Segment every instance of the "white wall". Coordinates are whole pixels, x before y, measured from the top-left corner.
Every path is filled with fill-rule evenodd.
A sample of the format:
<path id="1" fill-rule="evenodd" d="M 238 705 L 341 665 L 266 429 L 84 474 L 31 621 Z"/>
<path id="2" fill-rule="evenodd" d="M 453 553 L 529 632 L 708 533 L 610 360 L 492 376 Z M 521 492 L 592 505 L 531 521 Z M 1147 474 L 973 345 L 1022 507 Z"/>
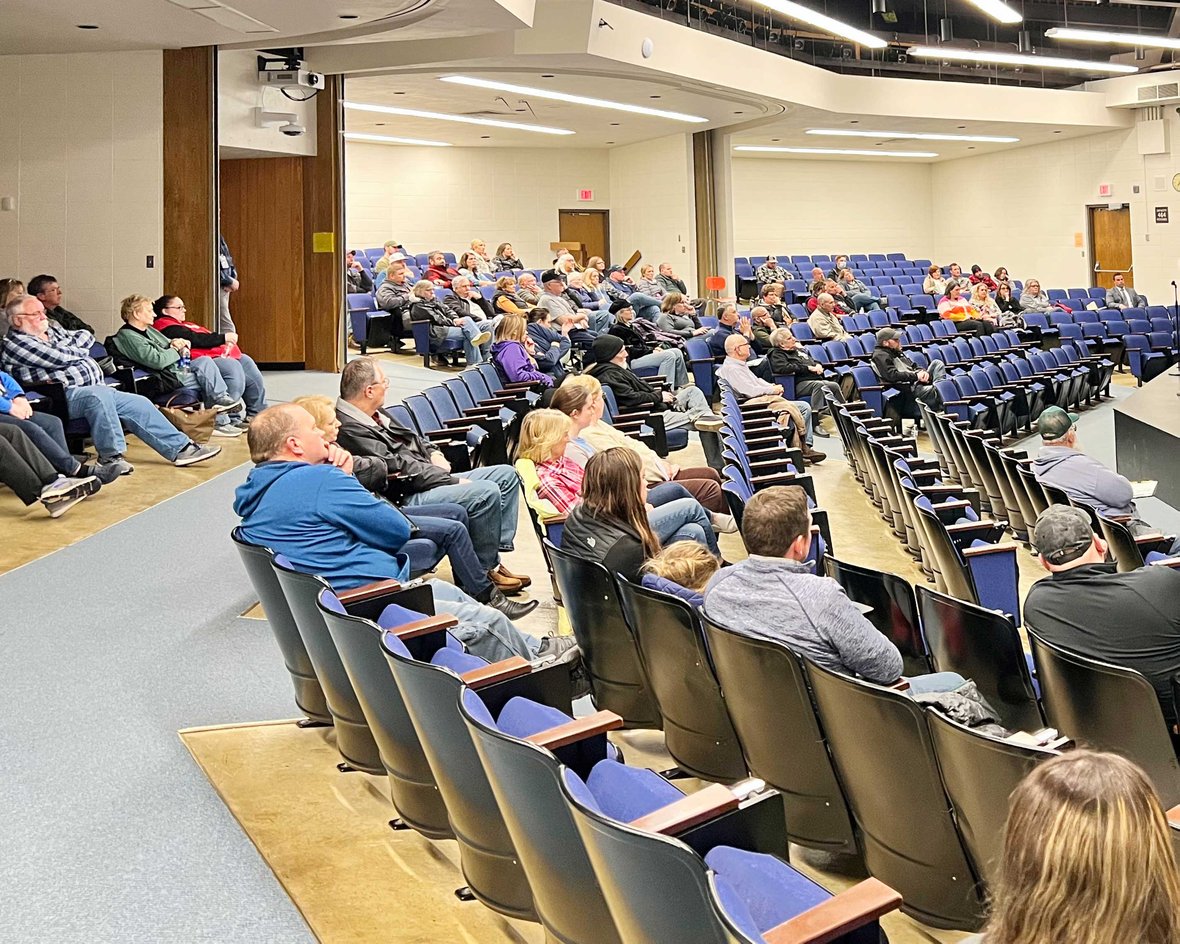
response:
<path id="1" fill-rule="evenodd" d="M 890 162 L 825 161 L 733 157 L 732 166 L 734 254 L 738 256 L 778 254 L 810 254 L 846 252 L 905 252 L 911 258 L 930 258 L 935 244 L 931 242 L 932 215 L 931 165 Z"/>
<path id="2" fill-rule="evenodd" d="M 691 134 L 680 134 L 613 149 L 609 153 L 611 212 L 611 251 L 613 261 L 625 262 L 636 249 L 643 253 L 640 265 L 670 262 L 692 291 L 696 284 L 694 247 L 695 215 Z M 631 274 L 638 276 L 638 268 Z"/>
<path id="3" fill-rule="evenodd" d="M 605 148 L 584 150 L 402 147 L 358 142 L 345 142 L 346 231 L 348 248 L 376 248 L 392 237 L 417 254 L 437 249 L 459 253 L 476 237 L 484 239 L 492 253 L 500 242 L 511 242 L 519 257 L 529 268 L 541 268 L 553 259 L 549 244 L 558 240 L 558 209 L 610 209 L 608 157 Z M 578 189 L 593 189 L 595 202 L 578 203 Z"/>
<path id="4" fill-rule="evenodd" d="M 316 152 L 316 108 L 314 99 L 304 102 L 291 101 L 277 88 L 260 86 L 257 77 L 257 50 L 229 50 L 218 52 L 218 143 L 223 157 L 244 158 L 255 152 L 258 157 L 283 156 L 314 156 Z M 279 131 L 277 123 L 258 128 L 255 110 L 263 106 L 267 111 L 296 114 L 296 122 L 307 128 L 306 134 L 295 137 L 286 136 Z"/>
<path id="5" fill-rule="evenodd" d="M 0 57 L 0 127 L 7 129 L 0 139 L 0 196 L 16 198 L 15 211 L 0 211 L 0 275 L 27 280 L 40 272 L 56 275 L 63 285 L 64 305 L 95 327 L 100 339 L 119 325 L 119 299 L 137 291 L 154 297 L 162 292 L 162 57 L 159 51 L 134 52 Z M 155 268 L 146 269 L 146 255 L 155 255 Z"/>

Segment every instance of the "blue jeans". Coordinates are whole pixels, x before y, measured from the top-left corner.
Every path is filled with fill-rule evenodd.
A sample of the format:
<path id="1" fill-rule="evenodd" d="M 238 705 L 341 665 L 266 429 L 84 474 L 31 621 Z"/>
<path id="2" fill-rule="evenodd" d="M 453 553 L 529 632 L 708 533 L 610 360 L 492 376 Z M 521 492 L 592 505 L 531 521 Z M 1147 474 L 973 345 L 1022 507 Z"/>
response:
<path id="1" fill-rule="evenodd" d="M 796 400 L 791 401 L 799 410 L 804 422 L 805 427 L 805 431 L 800 431 L 800 435 L 807 446 L 812 445 L 814 438 L 814 426 L 812 404 L 807 400 Z"/>
<path id="2" fill-rule="evenodd" d="M 660 300 L 640 292 L 634 292 L 627 298 L 636 316 L 653 322 L 657 321 L 660 314 Z"/>
<path id="3" fill-rule="evenodd" d="M 692 540 L 704 545 L 715 555 L 719 556 L 719 549 L 709 516 L 699 502 L 693 498 L 676 500 L 655 507 L 649 514 L 648 518 L 653 531 L 664 546 L 677 540 Z"/>
<path id="4" fill-rule="evenodd" d="M 414 512 L 405 516 L 420 530 L 420 536 L 433 542 L 450 561 L 453 576 L 461 588 L 475 596 L 479 596 L 491 589 L 491 583 L 474 550 L 468 528 L 468 515 L 462 506 L 456 503 L 441 503 L 416 506 Z M 411 569 L 416 571 L 415 562 L 411 559 Z"/>
<path id="5" fill-rule="evenodd" d="M 104 384 L 78 387 L 67 387 L 65 392 L 70 418 L 75 419 L 84 418 L 89 424 L 92 438 L 100 459 L 107 460 L 125 454 L 126 446 L 122 424 L 154 450 L 171 462 L 191 440 L 168 422 L 151 401 L 139 395 L 117 390 Z"/>
<path id="6" fill-rule="evenodd" d="M 907 678 L 910 685 L 909 694 L 921 694 L 954 691 L 961 687 L 966 681 L 960 674 L 952 672 L 938 672 Z"/>
<path id="7" fill-rule="evenodd" d="M 53 414 L 35 410 L 29 419 L 21 420 L 7 413 L 0 413 L 0 423 L 15 425 L 25 434 L 39 452 L 41 452 L 56 471 L 63 475 L 72 476 L 79 472 L 80 463 L 68 450 L 61 420 Z"/>
<path id="8" fill-rule="evenodd" d="M 215 358 L 199 357 L 192 361 L 188 370 L 184 375 L 184 388 L 195 391 L 200 397 L 205 408 L 211 407 L 217 399 L 228 396 L 228 385 L 214 362 Z"/>
<path id="9" fill-rule="evenodd" d="M 658 351 L 636 358 L 632 358 L 629 366 L 633 372 L 641 368 L 655 368 L 658 374 L 668 380 L 673 390 L 677 390 L 687 382 L 687 368 L 683 357 L 678 349 L 673 348 Z"/>
<path id="10" fill-rule="evenodd" d="M 466 360 L 469 365 L 477 365 L 483 362 L 490 342 L 486 342 L 478 348 L 472 343 L 473 339 L 486 330 L 482 322 L 478 323 L 469 318 L 461 318 L 461 326 L 454 326 L 447 328 L 447 339 L 452 340 L 462 339 Z"/>
<path id="11" fill-rule="evenodd" d="M 518 630 L 506 616 L 493 608 L 479 603 L 454 585 L 433 579 L 426 582 L 433 590 L 436 612 L 454 614 L 460 623 L 448 631 L 464 643 L 470 653 L 492 662 L 518 656 L 531 660 L 536 657 L 540 645 L 539 640 Z"/>
<path id="12" fill-rule="evenodd" d="M 261 373 L 253 359 L 243 353 L 240 358 L 222 357 L 211 358 L 225 382 L 228 394 L 233 399 L 243 399 L 246 406 L 246 415 L 251 418 L 266 408 L 266 395 L 264 383 Z"/>
<path id="13" fill-rule="evenodd" d="M 879 297 L 868 293 L 857 293 L 850 296 L 849 300 L 855 310 L 861 311 L 870 310 L 880 310 Z"/>
<path id="14" fill-rule="evenodd" d="M 498 566 L 500 549 L 510 550 L 516 533 L 520 484 L 518 476 L 512 466 L 496 465 L 474 469 L 457 476 L 470 480 L 466 483 L 439 486 L 408 496 L 404 503 L 406 510 L 411 513 L 414 507 L 427 504 L 452 503 L 461 505 L 467 512 L 472 545 L 483 570 L 490 571 Z"/>
<path id="15" fill-rule="evenodd" d="M 613 317 L 607 308 L 600 310 L 589 310 L 588 321 L 589 329 L 596 334 L 606 333 L 613 322 Z"/>

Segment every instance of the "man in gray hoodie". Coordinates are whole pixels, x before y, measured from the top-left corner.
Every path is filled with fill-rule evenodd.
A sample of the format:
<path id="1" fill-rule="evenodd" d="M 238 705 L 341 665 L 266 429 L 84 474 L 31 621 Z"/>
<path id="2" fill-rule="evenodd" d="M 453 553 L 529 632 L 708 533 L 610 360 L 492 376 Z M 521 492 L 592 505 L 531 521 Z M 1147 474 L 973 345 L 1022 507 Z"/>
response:
<path id="1" fill-rule="evenodd" d="M 1040 414 L 1036 426 L 1044 442 L 1032 464 L 1036 480 L 1060 489 L 1072 500 L 1093 507 L 1099 515 L 1107 517 L 1129 517 L 1128 528 L 1136 535 L 1159 532 L 1139 517 L 1133 498 L 1132 484 L 1127 478 L 1111 470 L 1079 449 L 1076 425 L 1078 416 L 1053 405 Z M 1172 547 L 1171 554 L 1180 553 L 1180 539 Z"/>

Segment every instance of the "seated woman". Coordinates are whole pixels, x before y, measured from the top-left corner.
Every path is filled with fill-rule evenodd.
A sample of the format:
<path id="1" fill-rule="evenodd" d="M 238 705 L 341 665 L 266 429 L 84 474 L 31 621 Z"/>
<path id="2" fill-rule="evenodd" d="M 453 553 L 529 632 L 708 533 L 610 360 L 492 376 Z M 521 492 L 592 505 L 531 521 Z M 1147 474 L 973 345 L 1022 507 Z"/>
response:
<path id="1" fill-rule="evenodd" d="M 595 310 L 609 310 L 611 299 L 602 286 L 603 274 L 597 269 L 589 266 L 582 274 L 584 288 L 599 304 Z"/>
<path id="2" fill-rule="evenodd" d="M 1141 768 L 1119 755 L 1075 749 L 1038 764 L 1011 794 L 998 880 L 991 890 L 990 913 L 982 934 L 965 940 L 961 944 L 1055 944 L 1066 941 L 1106 944 L 1180 941 L 1180 875 L 1167 819 L 1151 782 Z"/>
<path id="3" fill-rule="evenodd" d="M 943 278 L 940 266 L 936 265 L 931 265 L 928 269 L 928 273 L 923 282 L 923 293 L 931 296 L 935 298 L 940 298 L 945 294 L 947 286 L 947 280 Z"/>
<path id="4" fill-rule="evenodd" d="M 777 324 L 792 324 L 794 320 L 783 301 L 785 286 L 781 283 L 769 283 L 763 287 L 761 295 L 758 301 L 758 305 L 765 308 Z"/>
<path id="5" fill-rule="evenodd" d="M 998 283 L 995 295 L 994 302 L 999 312 L 999 323 L 1002 328 L 1011 328 L 1022 329 L 1026 327 L 1024 320 L 1020 313 L 1021 309 L 1019 301 L 1013 297 L 1011 283 L 1005 280 Z"/>
<path id="6" fill-rule="evenodd" d="M 612 448 L 592 456 L 585 468 L 580 501 L 570 509 L 563 531 L 562 549 L 605 565 L 608 570 L 634 582 L 639 582 L 644 561 L 659 554 L 662 545 L 657 530 L 670 542 L 680 540 L 696 541 L 718 554 L 716 540 L 704 511 L 694 499 L 677 499 L 651 511 L 647 503 L 648 495 L 639 458 L 631 450 Z"/>
<path id="7" fill-rule="evenodd" d="M 566 455 L 565 450 L 570 444 L 570 419 L 556 409 L 536 409 L 525 416 L 520 432 L 520 444 L 517 451 L 518 458 L 530 460 L 538 478 L 534 484 L 525 473 L 525 499 L 540 518 L 549 518 L 556 514 L 570 514 L 582 498 L 589 461 L 584 468 Z M 645 520 L 659 539 L 670 540 L 676 535 L 688 540 L 696 540 L 714 553 L 719 553 L 712 523 L 700 503 L 679 485 L 670 484 L 659 487 L 648 505 L 641 504 Z M 642 467 L 637 456 L 629 451 L 616 449 L 606 451 L 628 454 L 635 465 L 642 490 L 644 503 L 648 503 L 648 485 L 642 481 Z"/>
<path id="8" fill-rule="evenodd" d="M 875 294 L 861 281 L 855 277 L 849 268 L 840 269 L 837 282 L 852 308 L 858 311 L 880 310 L 881 306 L 879 296 Z"/>
<path id="9" fill-rule="evenodd" d="M 605 277 L 606 269 L 606 265 L 605 260 L 601 257 L 593 256 L 588 259 L 585 267 L 583 271 L 586 272 L 593 270 L 597 272 L 600 280 Z"/>
<path id="10" fill-rule="evenodd" d="M 1011 286 L 1011 280 L 1008 271 L 1005 267 L 1002 266 L 997 268 L 993 274 L 993 278 L 996 283 L 997 287 L 1001 284 L 1007 283 Z"/>
<path id="11" fill-rule="evenodd" d="M 496 290 L 492 299 L 492 305 L 497 314 L 509 314 L 524 315 L 531 306 L 517 295 L 517 279 L 511 275 L 505 275 L 498 278 L 495 283 Z"/>
<path id="12" fill-rule="evenodd" d="M 661 313 L 656 323 L 659 330 L 685 338 L 707 334 L 709 329 L 699 325 L 695 309 L 680 292 L 668 292 L 663 297 L 661 304 Z"/>
<path id="13" fill-rule="evenodd" d="M 534 342 L 527 332 L 525 318 L 517 315 L 504 315 L 495 329 L 495 340 L 491 349 L 491 357 L 499 372 L 508 383 L 523 382 L 534 383 L 549 387 L 555 382 L 552 376 L 539 370 L 534 355 Z"/>
<path id="14" fill-rule="evenodd" d="M 585 286 L 583 273 L 577 272 L 572 272 L 567 276 L 565 293 L 574 303 L 577 308 L 595 311 L 609 307 L 609 301 L 605 302 L 599 295 L 588 290 Z"/>
<path id="15" fill-rule="evenodd" d="M 481 264 L 478 254 L 473 251 L 466 251 L 460 256 L 457 268 L 458 274 L 469 278 L 475 283 L 490 283 L 495 279 Z"/>
<path id="16" fill-rule="evenodd" d="M 124 324 L 110 339 L 116 353 L 156 378 L 161 393 L 186 389 L 193 391 L 201 400 L 205 408 L 217 410 L 217 415 L 213 436 L 238 437 L 245 431 L 243 402 L 230 396 L 226 382 L 211 357 L 191 359 L 190 342 L 183 339 L 170 339 L 153 327 L 154 315 L 151 298 L 136 294 L 122 300 L 120 314 Z"/>
<path id="17" fill-rule="evenodd" d="M 448 340 L 462 340 L 467 363 L 472 366 L 483 362 L 492 336 L 485 322 L 476 322 L 470 317 L 456 318 L 453 312 L 437 299 L 434 293 L 435 286 L 433 282 L 424 279 L 415 283 L 412 290 L 414 301 L 410 309 L 411 321 L 427 321 L 431 344 L 431 349 L 436 350 L 437 343 Z M 436 360 L 442 364 L 448 363 L 444 355 L 436 353 Z"/>
<path id="18" fill-rule="evenodd" d="M 243 352 L 238 344 L 238 334 L 234 332 L 219 333 L 213 332 L 201 325 L 186 320 L 186 307 L 182 298 L 172 295 L 162 295 L 151 304 L 155 318 L 152 326 L 170 340 L 185 340 L 190 344 L 189 353 L 194 363 L 203 358 L 209 358 L 223 377 L 230 399 L 243 399 L 245 406 L 245 418 L 239 425 L 245 423 L 266 408 L 266 392 L 263 377 L 254 360 Z"/>
<path id="19" fill-rule="evenodd" d="M 1058 308 L 1042 290 L 1038 279 L 1030 279 L 1025 284 L 1019 299 L 1021 310 L 1042 314 L 1046 314 Z"/>
<path id="20" fill-rule="evenodd" d="M 947 295 L 938 303 L 938 311 L 941 318 L 954 322 L 959 332 L 970 332 L 990 335 L 995 329 L 993 325 L 980 319 L 979 313 L 971 304 L 961 297 L 962 287 L 958 281 L 950 281 L 947 286 Z"/>
<path id="21" fill-rule="evenodd" d="M 731 516 L 726 513 L 727 507 L 720 486 L 720 476 L 715 469 L 708 467 L 683 468 L 662 458 L 641 441 L 629 437 L 602 420 L 605 404 L 600 381 L 588 374 L 567 377 L 554 393 L 550 406 L 568 416 L 571 440 L 566 455 L 583 467 L 596 452 L 615 447 L 630 449 L 640 458 L 646 482 L 656 490 L 665 483 L 674 482 L 682 486 L 708 510 L 714 528 L 723 533 L 732 533 L 736 526 Z M 702 442 L 708 437 L 716 437 L 717 433 L 701 432 Z"/>
<path id="22" fill-rule="evenodd" d="M 523 263 L 517 258 L 511 243 L 506 242 L 500 244 L 497 248 L 493 263 L 497 271 L 500 272 L 520 270 L 524 268 Z"/>
<path id="23" fill-rule="evenodd" d="M 990 324 L 994 327 L 999 325 L 1002 313 L 990 293 L 985 282 L 979 281 L 971 285 L 970 303 L 979 314 L 980 319 Z"/>
<path id="24" fill-rule="evenodd" d="M 709 552 L 705 547 L 693 541 L 678 541 L 664 547 L 660 553 L 645 563 L 641 584 L 645 587 L 680 597 L 698 609 L 704 603 L 704 590 L 710 579 L 720 569 L 720 560 Z"/>
<path id="25" fill-rule="evenodd" d="M 665 289 L 656 279 L 656 274 L 654 266 L 650 264 L 644 264 L 640 269 L 640 277 L 635 281 L 637 291 L 657 299 L 662 299 L 665 295 Z"/>
<path id="26" fill-rule="evenodd" d="M 558 254 L 554 261 L 554 269 L 560 273 L 564 279 L 568 280 L 568 277 L 575 272 L 580 273 L 583 269 L 578 264 L 573 255 L 566 251 L 558 252 Z"/>
<path id="27" fill-rule="evenodd" d="M 552 314 L 549 309 L 538 307 L 527 310 L 526 334 L 533 344 L 532 354 L 538 370 L 551 377 L 559 384 L 567 372 L 564 362 L 575 341 L 589 343 L 594 339 L 592 333 L 573 329 L 573 323 L 567 320 L 559 326 L 552 323 Z"/>

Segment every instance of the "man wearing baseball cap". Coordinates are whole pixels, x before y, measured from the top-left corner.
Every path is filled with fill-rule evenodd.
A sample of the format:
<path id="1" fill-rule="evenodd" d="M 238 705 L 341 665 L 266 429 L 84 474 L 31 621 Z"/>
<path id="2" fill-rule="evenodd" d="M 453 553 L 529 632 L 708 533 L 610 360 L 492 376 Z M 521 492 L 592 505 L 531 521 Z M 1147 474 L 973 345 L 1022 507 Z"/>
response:
<path id="1" fill-rule="evenodd" d="M 1107 468 L 1100 462 L 1079 449 L 1076 424 L 1079 416 L 1052 405 L 1042 412 L 1037 421 L 1037 430 L 1042 439 L 1042 446 L 1033 461 L 1032 468 L 1037 480 L 1060 489 L 1072 500 L 1093 507 L 1101 516 L 1130 518 L 1127 525 L 1134 535 L 1157 533 L 1157 529 L 1140 519 L 1133 498 L 1133 484 L 1125 477 Z M 1172 546 L 1171 554 L 1180 553 L 1180 541 Z"/>
<path id="2" fill-rule="evenodd" d="M 916 401 L 921 400 L 934 411 L 942 410 L 942 398 L 934 386 L 936 382 L 945 378 L 945 366 L 941 360 L 932 359 L 926 369 L 921 369 L 902 352 L 901 331 L 891 327 L 883 327 L 876 332 L 876 345 L 871 356 L 871 366 L 883 383 L 891 384 L 899 390 L 897 407 L 902 416 L 917 417 Z"/>
<path id="3" fill-rule="evenodd" d="M 627 276 L 626 269 L 619 265 L 612 265 L 606 271 L 606 279 L 600 284 L 612 302 L 626 301 L 638 317 L 656 323 L 660 314 L 660 299 L 638 291 L 633 281 Z"/>
<path id="4" fill-rule="evenodd" d="M 1025 624 L 1050 643 L 1086 656 L 1142 672 L 1156 690 L 1169 732 L 1177 720 L 1177 710 L 1171 691 L 1170 679 L 1180 673 L 1180 570 L 1158 563 L 1120 574 L 1115 563 L 1106 561 L 1107 543 L 1093 533 L 1087 513 L 1071 506 L 1052 505 L 1037 518 L 1031 540 L 1049 577 L 1032 585 L 1024 605 Z M 1173 734 L 1173 743 L 1180 748 L 1180 740 Z"/>
<path id="5" fill-rule="evenodd" d="M 540 280 L 542 289 L 537 305 L 549 311 L 552 321 L 557 325 L 571 324 L 571 330 L 589 330 L 596 334 L 610 323 L 605 313 L 592 312 L 579 307 L 571 296 L 566 293 L 566 285 L 561 273 L 554 269 L 543 271 Z M 597 326 L 592 324 L 590 319 L 601 316 Z"/>

